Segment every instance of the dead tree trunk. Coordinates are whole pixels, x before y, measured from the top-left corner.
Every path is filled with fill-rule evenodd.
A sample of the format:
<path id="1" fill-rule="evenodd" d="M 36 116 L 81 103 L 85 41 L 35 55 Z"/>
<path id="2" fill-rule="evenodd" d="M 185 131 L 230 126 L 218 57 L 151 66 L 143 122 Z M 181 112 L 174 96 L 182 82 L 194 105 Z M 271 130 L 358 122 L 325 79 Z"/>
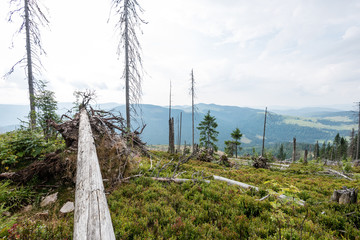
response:
<path id="1" fill-rule="evenodd" d="M 292 162 L 295 162 L 296 160 L 296 139 L 294 136 L 293 141 L 293 149 Z"/>
<path id="2" fill-rule="evenodd" d="M 267 110 L 267 106 L 265 110 L 264 126 L 263 134 L 262 145 L 262 155 L 260 156 L 265 157 L 264 154 L 265 154 L 264 152 L 265 148 L 264 150 L 265 136 L 266 124 Z"/>
<path id="3" fill-rule="evenodd" d="M 175 149 L 174 132 L 174 119 L 173 117 L 169 119 L 169 147 L 168 151 L 170 154 L 174 154 L 175 153 Z"/>
<path id="4" fill-rule="evenodd" d="M 75 240 L 80 239 L 98 239 L 102 240 L 115 239 L 112 223 L 104 191 L 104 187 L 99 165 L 94 141 L 88 116 L 86 110 L 82 108 L 80 115 L 80 120 L 78 144 L 78 154 L 76 180 L 75 205 L 74 222 L 74 233 L 73 237 Z"/>
<path id="5" fill-rule="evenodd" d="M 357 141 L 357 145 L 356 150 L 357 148 L 356 155 L 356 160 L 359 160 L 360 142 L 360 102 L 358 102 L 359 106 L 358 127 Z"/>
<path id="6" fill-rule="evenodd" d="M 308 151 L 306 148 L 304 155 L 304 164 L 305 164 L 309 163 L 307 161 Z"/>
<path id="7" fill-rule="evenodd" d="M 28 85 L 29 89 L 30 107 L 30 125 L 32 129 L 34 129 L 36 125 L 35 104 L 35 96 L 33 78 L 32 61 L 32 57 L 30 33 L 30 29 L 29 10 L 29 0 L 25 0 L 24 2 L 25 6 L 25 20 L 26 40 L 27 61 L 27 65 Z"/>
<path id="8" fill-rule="evenodd" d="M 193 70 L 192 68 L 191 75 L 191 88 L 192 104 L 192 152 L 194 152 L 195 145 L 194 138 L 194 99 L 195 95 L 194 82 L 195 84 Z"/>

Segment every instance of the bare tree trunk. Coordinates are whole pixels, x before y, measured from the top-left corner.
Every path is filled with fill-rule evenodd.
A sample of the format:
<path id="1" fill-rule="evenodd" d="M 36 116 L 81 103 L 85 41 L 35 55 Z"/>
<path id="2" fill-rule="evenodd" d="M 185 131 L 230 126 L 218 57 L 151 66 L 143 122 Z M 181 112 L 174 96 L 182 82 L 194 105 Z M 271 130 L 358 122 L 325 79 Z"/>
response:
<path id="1" fill-rule="evenodd" d="M 194 140 L 194 80 L 193 69 L 191 72 L 191 81 L 192 85 L 191 86 L 192 102 L 192 152 L 194 152 L 194 143 L 195 145 Z"/>
<path id="2" fill-rule="evenodd" d="M 169 121 L 169 152 L 170 154 L 174 154 L 175 150 L 174 135 L 174 118 L 170 118 Z"/>
<path id="3" fill-rule="evenodd" d="M 266 124 L 267 110 L 267 106 L 265 110 L 264 126 L 263 134 L 262 147 L 262 156 L 264 156 L 264 150 L 265 136 Z"/>
<path id="4" fill-rule="evenodd" d="M 296 160 L 296 139 L 294 136 L 293 141 L 293 150 L 292 161 L 295 162 Z"/>
<path id="5" fill-rule="evenodd" d="M 359 158 L 360 142 L 360 102 L 358 103 L 359 105 L 359 113 L 358 126 L 358 130 L 357 145 L 356 157 L 357 161 Z"/>
<path id="6" fill-rule="evenodd" d="M 129 29 L 128 24 L 128 0 L 124 0 L 124 8 L 125 14 L 124 12 L 125 17 L 124 22 L 125 20 L 125 29 L 124 33 L 125 33 L 124 37 L 125 37 L 124 41 L 125 45 L 125 85 L 126 105 L 126 117 L 127 129 L 129 133 L 131 130 L 131 122 L 130 117 L 131 119 L 130 110 L 130 91 L 129 80 L 130 82 L 129 75 L 129 37 L 128 33 Z"/>
<path id="7" fill-rule="evenodd" d="M 32 129 L 34 129 L 36 125 L 35 104 L 35 100 L 34 83 L 33 78 L 32 63 L 31 48 L 30 31 L 29 10 L 29 0 L 24 0 L 25 8 L 25 19 L 26 37 L 26 41 L 27 61 L 27 66 L 28 84 L 29 88 L 30 108 L 30 125 Z"/>
<path id="8" fill-rule="evenodd" d="M 181 142 L 182 126 L 182 112 L 180 112 L 180 117 L 178 127 L 178 150 L 180 153 L 181 146 Z"/>
<path id="9" fill-rule="evenodd" d="M 175 151 L 174 131 L 174 118 L 171 117 L 171 80 L 170 82 L 170 89 L 169 106 L 169 147 L 168 149 L 169 153 L 173 154 Z"/>
<path id="10" fill-rule="evenodd" d="M 74 230 L 73 237 L 75 240 L 86 239 L 115 239 L 115 237 L 110 214 L 104 190 L 103 181 L 99 165 L 94 141 L 88 116 L 86 110 L 83 108 L 80 113 L 79 133 L 76 181 L 75 201 L 74 224 Z"/>
<path id="11" fill-rule="evenodd" d="M 305 149 L 304 158 L 304 164 L 307 164 L 307 161 L 308 151 L 309 150 Z"/>

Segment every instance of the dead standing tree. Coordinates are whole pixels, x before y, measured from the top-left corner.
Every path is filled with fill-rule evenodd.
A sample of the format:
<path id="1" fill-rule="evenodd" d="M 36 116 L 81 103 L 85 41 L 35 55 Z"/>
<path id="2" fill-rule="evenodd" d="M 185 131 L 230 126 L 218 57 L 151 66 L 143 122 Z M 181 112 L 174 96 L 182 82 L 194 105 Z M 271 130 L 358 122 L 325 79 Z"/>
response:
<path id="1" fill-rule="evenodd" d="M 14 6 L 14 10 L 11 10 L 9 14 L 8 22 L 12 22 L 15 15 L 19 15 L 23 20 L 21 25 L 14 35 L 20 34 L 25 32 L 26 46 L 26 54 L 17 62 L 12 66 L 8 73 L 3 76 L 7 77 L 13 73 L 16 66 L 19 65 L 23 65 L 24 66 L 28 81 L 30 105 L 30 124 L 31 128 L 34 128 L 36 124 L 35 105 L 35 98 L 36 76 L 40 75 L 42 67 L 40 59 L 40 55 L 47 53 L 43 50 L 41 36 L 39 26 L 48 26 L 49 22 L 46 16 L 43 12 L 39 5 L 40 5 L 38 0 L 10 0 L 10 4 Z"/>
<path id="2" fill-rule="evenodd" d="M 175 118 L 171 117 L 171 89 L 172 85 L 170 80 L 170 88 L 169 105 L 169 144 L 168 151 L 170 154 L 174 154 L 175 150 L 174 135 L 174 119 Z"/>
<path id="3" fill-rule="evenodd" d="M 141 85 L 143 73 L 143 68 L 141 54 L 141 47 L 137 36 L 137 32 L 140 28 L 140 23 L 147 23 L 138 15 L 144 11 L 136 0 L 112 0 L 112 4 L 111 9 L 114 14 L 120 17 L 115 26 L 117 32 L 119 30 L 120 38 L 117 50 L 118 57 L 120 56 L 123 49 L 124 52 L 124 69 L 122 78 L 126 79 L 125 80 L 126 110 L 126 118 L 127 128 L 130 133 L 131 130 L 131 118 L 132 114 L 137 115 L 136 107 L 138 107 L 141 99 L 142 91 Z"/>
<path id="4" fill-rule="evenodd" d="M 192 99 L 192 152 L 194 152 L 195 143 L 194 142 L 194 134 L 195 128 L 194 121 L 195 105 L 194 107 L 195 90 L 195 82 L 193 70 L 192 68 L 191 73 L 191 85 L 190 92 Z"/>

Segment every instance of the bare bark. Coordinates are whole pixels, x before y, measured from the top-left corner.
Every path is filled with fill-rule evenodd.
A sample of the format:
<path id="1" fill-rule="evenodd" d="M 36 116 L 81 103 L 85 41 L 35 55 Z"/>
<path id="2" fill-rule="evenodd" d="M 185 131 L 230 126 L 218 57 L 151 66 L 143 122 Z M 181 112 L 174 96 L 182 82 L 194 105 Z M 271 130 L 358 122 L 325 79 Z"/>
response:
<path id="1" fill-rule="evenodd" d="M 85 109 L 82 109 L 80 115 L 79 138 L 77 167 L 75 201 L 74 226 L 74 239 L 115 239 L 115 236 L 104 190 L 104 188 L 97 155 L 88 115 Z"/>
<path id="2" fill-rule="evenodd" d="M 264 125 L 263 135 L 262 144 L 262 155 L 260 155 L 264 157 L 264 152 L 265 154 L 264 150 L 265 136 L 266 125 L 267 111 L 267 106 L 265 110 Z"/>
<path id="3" fill-rule="evenodd" d="M 194 127 L 195 129 L 194 124 L 194 104 L 195 90 L 194 86 L 195 82 L 194 78 L 193 69 L 191 72 L 191 89 L 192 105 L 192 152 L 194 152 L 195 143 L 194 140 Z"/>
<path id="4" fill-rule="evenodd" d="M 32 129 L 34 129 L 36 125 L 35 104 L 35 97 L 33 79 L 32 63 L 31 50 L 30 30 L 29 9 L 29 0 L 24 0 L 25 10 L 24 8 L 25 14 L 25 18 L 26 38 L 26 43 L 27 59 L 27 63 L 28 83 L 29 89 L 30 109 L 30 119 L 31 123 L 30 125 Z"/>
<path id="5" fill-rule="evenodd" d="M 122 78 L 124 78 L 125 82 L 126 118 L 127 131 L 131 132 L 131 118 L 138 114 L 137 108 L 140 109 L 139 103 L 140 103 L 142 92 L 141 86 L 143 73 L 143 68 L 141 54 L 141 47 L 137 35 L 137 30 L 140 30 L 140 23 L 147 23 L 139 17 L 139 13 L 143 13 L 143 10 L 136 0 L 112 0 L 112 6 L 111 8 L 114 14 L 120 17 L 115 26 L 116 30 L 119 31 L 120 39 L 117 50 L 117 54 L 120 56 L 122 49 L 124 52 L 124 70 Z"/>
<path id="6" fill-rule="evenodd" d="M 292 160 L 293 164 L 296 160 L 296 139 L 294 136 L 293 141 L 293 149 Z"/>
<path id="7" fill-rule="evenodd" d="M 36 85 L 36 80 L 35 75 L 41 73 L 42 65 L 40 59 L 39 54 L 47 54 L 42 47 L 41 35 L 39 28 L 40 25 L 47 26 L 49 22 L 36 0 L 24 0 L 23 5 L 21 5 L 22 0 L 11 0 L 10 3 L 16 5 L 16 9 L 11 11 L 10 12 L 8 21 L 12 23 L 12 19 L 15 14 L 19 14 L 23 21 L 19 29 L 15 34 L 21 34 L 25 29 L 25 39 L 26 53 L 24 57 L 12 66 L 10 70 L 3 76 L 6 77 L 10 76 L 13 72 L 16 66 L 26 61 L 25 71 L 27 76 L 28 82 L 29 95 L 30 105 L 30 126 L 32 129 L 35 128 L 36 124 L 35 101 L 36 93 L 35 89 Z"/>
<path id="8" fill-rule="evenodd" d="M 358 130 L 357 145 L 356 157 L 357 161 L 359 159 L 360 143 L 360 102 L 358 103 L 359 105 L 359 111 L 358 115 L 359 113 L 358 120 Z"/>

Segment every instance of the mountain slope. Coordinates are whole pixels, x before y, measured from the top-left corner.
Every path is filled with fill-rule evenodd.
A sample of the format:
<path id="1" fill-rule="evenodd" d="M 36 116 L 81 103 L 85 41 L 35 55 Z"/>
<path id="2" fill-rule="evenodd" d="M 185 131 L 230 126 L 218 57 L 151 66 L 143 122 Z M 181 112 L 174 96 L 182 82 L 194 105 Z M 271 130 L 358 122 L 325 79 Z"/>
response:
<path id="1" fill-rule="evenodd" d="M 266 133 L 266 144 L 292 141 L 292 137 L 296 137 L 298 142 L 304 142 L 313 143 L 317 141 L 331 141 L 338 132 L 343 136 L 348 136 L 352 127 L 356 129 L 356 125 L 352 119 L 353 113 L 349 111 L 336 112 L 330 111 L 320 113 L 312 112 L 310 117 L 301 117 L 281 115 L 270 112 L 267 122 Z M 196 104 L 195 126 L 197 126 L 209 109 L 216 118 L 218 123 L 219 139 L 218 145 L 221 150 L 224 146 L 224 141 L 230 139 L 230 134 L 237 126 L 244 135 L 242 139 L 243 145 L 252 146 L 261 144 L 263 132 L 264 110 L 231 106 L 223 106 L 212 104 Z M 142 106 L 142 119 L 138 118 L 133 121 L 133 128 L 141 128 L 143 122 L 147 125 L 142 135 L 143 140 L 149 144 L 168 144 L 168 119 L 169 113 L 167 107 L 144 104 Z M 8 131 L 14 129 L 20 122 L 17 118 L 25 119 L 28 110 L 28 106 L 11 105 L 0 105 L 0 131 Z M 178 136 L 178 120 L 181 111 L 182 113 L 182 145 L 186 141 L 187 145 L 191 143 L 191 107 L 187 106 L 174 106 L 172 110 L 172 115 L 175 121 L 175 136 Z M 120 112 L 125 116 L 125 106 L 111 103 L 98 105 L 104 109 L 112 109 Z M 65 113 L 72 105 L 69 103 L 63 103 L 59 105 L 59 114 Z M 197 143 L 199 138 L 199 133 L 196 129 L 195 140 Z"/>

